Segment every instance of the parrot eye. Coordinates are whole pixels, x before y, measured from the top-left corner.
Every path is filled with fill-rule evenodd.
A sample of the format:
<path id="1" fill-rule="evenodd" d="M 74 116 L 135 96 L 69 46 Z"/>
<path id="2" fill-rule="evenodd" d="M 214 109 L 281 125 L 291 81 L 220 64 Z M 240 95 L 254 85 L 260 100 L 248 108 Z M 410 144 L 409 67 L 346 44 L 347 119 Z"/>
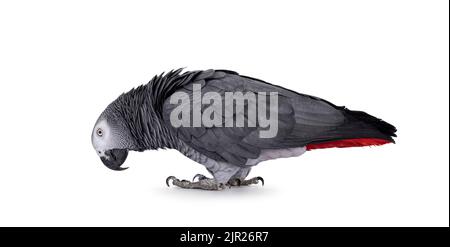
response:
<path id="1" fill-rule="evenodd" d="M 103 130 L 100 128 L 98 128 L 97 131 L 97 135 L 101 137 L 102 135 L 103 137 Z"/>

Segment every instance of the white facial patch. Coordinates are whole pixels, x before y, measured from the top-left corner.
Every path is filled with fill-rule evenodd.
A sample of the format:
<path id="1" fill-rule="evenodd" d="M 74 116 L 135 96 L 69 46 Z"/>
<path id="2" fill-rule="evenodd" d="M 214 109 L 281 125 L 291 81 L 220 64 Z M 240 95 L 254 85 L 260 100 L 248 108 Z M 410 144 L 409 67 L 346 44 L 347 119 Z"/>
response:
<path id="1" fill-rule="evenodd" d="M 106 156 L 105 151 L 113 148 L 111 144 L 112 134 L 111 129 L 108 124 L 106 120 L 102 120 L 98 121 L 93 130 L 91 139 L 92 143 L 93 146 L 99 156 L 102 157 L 108 158 L 108 156 Z"/>

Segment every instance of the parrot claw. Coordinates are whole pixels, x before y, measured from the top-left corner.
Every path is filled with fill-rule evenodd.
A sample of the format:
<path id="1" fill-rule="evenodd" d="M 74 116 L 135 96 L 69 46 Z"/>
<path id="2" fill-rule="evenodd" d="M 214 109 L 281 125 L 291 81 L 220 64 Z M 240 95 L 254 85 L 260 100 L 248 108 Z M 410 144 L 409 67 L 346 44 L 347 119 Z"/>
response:
<path id="1" fill-rule="evenodd" d="M 257 182 L 258 184 L 259 182 L 260 180 L 263 187 L 264 185 L 264 179 L 262 177 L 258 176 L 257 178 L 256 176 Z"/>
<path id="2" fill-rule="evenodd" d="M 264 179 L 262 177 L 258 176 L 259 177 L 254 177 L 250 179 L 241 181 L 239 178 L 238 182 L 239 180 L 238 185 L 239 186 L 246 186 L 254 184 L 259 184 L 261 181 L 261 183 L 263 187 L 265 182 Z M 231 184 L 234 185 L 234 183 Z"/>
<path id="3" fill-rule="evenodd" d="M 192 181 L 195 182 L 195 179 L 198 178 L 198 181 L 205 180 L 203 179 L 207 179 L 209 178 L 201 174 L 197 174 L 193 177 Z"/>
<path id="4" fill-rule="evenodd" d="M 173 176 L 169 176 L 169 178 L 168 176 L 166 180 L 166 184 L 169 188 L 170 187 L 170 183 L 169 185 L 170 181 L 177 180 L 177 178 Z"/>

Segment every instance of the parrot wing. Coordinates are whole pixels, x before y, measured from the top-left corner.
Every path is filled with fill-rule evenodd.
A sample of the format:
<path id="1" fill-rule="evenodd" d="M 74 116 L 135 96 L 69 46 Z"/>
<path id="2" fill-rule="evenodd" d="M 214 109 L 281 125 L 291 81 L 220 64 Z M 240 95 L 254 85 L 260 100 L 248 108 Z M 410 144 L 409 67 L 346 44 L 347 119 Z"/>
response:
<path id="1" fill-rule="evenodd" d="M 367 114 L 367 122 L 361 120 L 344 107 L 339 107 L 317 97 L 301 94 L 254 78 L 243 76 L 231 71 L 221 70 L 208 70 L 197 74 L 189 82 L 185 82 L 175 93 L 183 92 L 187 100 L 180 104 L 174 104 L 170 102 L 170 96 L 166 99 L 162 107 L 163 120 L 176 135 L 187 145 L 208 157 L 218 161 L 222 161 L 244 167 L 248 159 L 257 159 L 263 150 L 270 149 L 282 149 L 315 145 L 310 148 L 322 148 L 319 143 L 328 143 L 326 147 L 332 147 L 328 144 L 332 141 L 355 138 L 378 138 L 393 141 L 389 134 L 382 133 L 376 125 L 365 123 L 371 121 L 375 123 L 379 120 Z M 262 92 L 268 94 L 276 92 L 278 96 L 278 132 L 273 138 L 262 138 L 259 131 L 266 131 L 267 127 L 263 128 L 257 120 L 250 128 L 247 123 L 253 121 L 253 116 L 249 116 L 248 105 L 257 99 L 252 97 L 245 101 L 232 101 L 233 107 L 228 106 L 225 97 L 226 92 L 234 93 L 239 92 L 245 93 L 250 92 L 256 95 Z M 192 104 L 202 105 L 199 111 L 203 114 L 208 108 L 222 113 L 222 127 L 192 127 L 192 120 L 190 126 L 174 128 L 170 119 L 171 113 L 175 108 L 180 107 L 179 109 L 190 108 L 191 121 L 193 113 Z M 200 85 L 202 97 L 209 92 L 215 92 L 220 95 L 221 105 L 201 104 L 199 97 L 194 97 L 194 84 Z M 224 127 L 230 119 L 226 117 L 226 110 L 233 109 L 233 122 L 239 117 L 244 117 L 246 125 L 242 127 Z M 381 126 L 385 129 L 389 126 Z M 220 107 L 223 109 L 213 109 Z"/>

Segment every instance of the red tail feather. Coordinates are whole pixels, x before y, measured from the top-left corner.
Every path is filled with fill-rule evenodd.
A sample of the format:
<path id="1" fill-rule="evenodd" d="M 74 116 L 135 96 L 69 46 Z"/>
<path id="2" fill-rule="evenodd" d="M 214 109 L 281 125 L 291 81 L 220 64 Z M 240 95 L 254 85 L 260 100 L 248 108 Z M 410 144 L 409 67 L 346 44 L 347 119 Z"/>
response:
<path id="1" fill-rule="evenodd" d="M 356 147 L 369 146 L 376 145 L 374 146 L 383 145 L 388 143 L 392 143 L 390 141 L 382 139 L 370 138 L 360 138 L 358 139 L 349 139 L 334 141 L 327 142 L 314 144 L 308 144 L 306 147 L 307 150 L 321 149 L 328 148 L 335 148 Z"/>

